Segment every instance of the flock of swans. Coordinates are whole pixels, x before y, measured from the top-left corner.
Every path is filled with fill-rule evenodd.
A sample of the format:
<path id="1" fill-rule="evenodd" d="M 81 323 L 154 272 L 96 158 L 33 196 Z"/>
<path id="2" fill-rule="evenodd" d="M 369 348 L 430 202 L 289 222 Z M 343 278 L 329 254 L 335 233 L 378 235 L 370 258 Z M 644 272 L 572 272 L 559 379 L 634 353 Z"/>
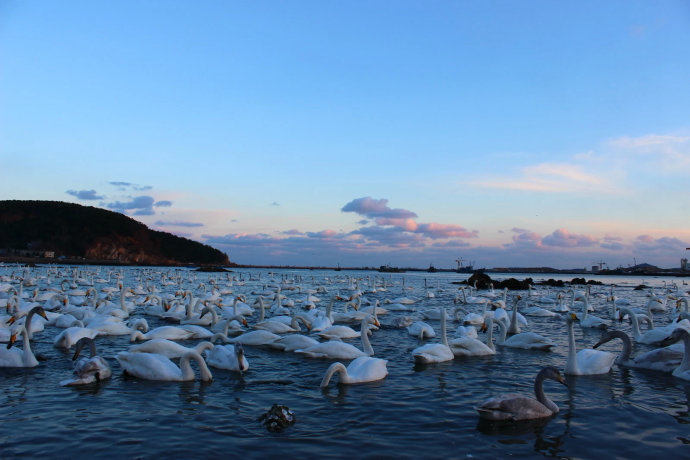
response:
<path id="1" fill-rule="evenodd" d="M 494 355 L 498 347 L 520 349 L 527 353 L 548 353 L 559 347 L 568 347 L 562 373 L 570 375 L 592 375 L 608 373 L 614 365 L 671 373 L 679 379 L 690 380 L 690 324 L 687 294 L 677 286 L 665 288 L 663 293 L 649 292 L 644 308 L 635 308 L 627 299 L 618 297 L 613 286 L 592 294 L 590 288 L 519 292 L 478 290 L 473 286 L 426 286 L 422 294 L 380 277 L 325 276 L 320 279 L 298 275 L 250 274 L 248 279 L 234 273 L 208 274 L 176 269 L 71 268 L 55 266 L 34 268 L 6 267 L 0 278 L 0 342 L 0 367 L 35 367 L 41 365 L 30 346 L 33 336 L 50 337 L 55 348 L 74 349 L 72 375 L 58 382 L 66 386 L 90 384 L 110 378 L 112 357 L 99 356 L 96 345 L 102 336 L 122 336 L 122 349 L 114 357 L 123 372 L 139 379 L 170 381 L 195 380 L 194 361 L 201 381 L 212 380 L 211 368 L 234 372 L 248 372 L 253 347 L 262 347 L 306 358 L 340 361 L 324 364 L 325 371 L 320 386 L 325 388 L 336 375 L 340 384 L 356 384 L 381 380 L 388 376 L 387 359 L 376 356 L 370 338 L 392 329 L 406 329 L 411 343 L 420 342 L 411 352 L 410 364 L 422 365 Z M 558 407 L 543 392 L 545 378 L 566 384 L 560 370 L 548 365 L 538 372 L 534 386 L 536 399 L 518 395 L 505 395 L 487 400 L 475 408 L 482 419 L 510 421 L 547 417 L 558 412 Z M 568 343 L 560 343 L 532 329 L 530 317 L 541 317 L 544 321 L 565 322 Z M 574 328 L 601 329 L 601 339 L 590 348 L 577 349 Z M 619 355 L 597 349 L 618 338 L 624 345 Z M 450 298 L 449 303 L 438 308 L 424 308 L 426 299 Z M 658 347 L 631 358 L 634 344 Z M 632 338 L 620 328 L 625 320 L 631 322 Z M 199 340 L 190 348 L 177 342 Z M 440 322 L 438 333 L 428 321 Z M 85 348 L 91 356 L 79 358 Z M 166 325 L 149 328 L 149 322 Z M 360 341 L 359 347 L 345 341 Z M 21 335 L 22 349 L 16 346 Z"/>

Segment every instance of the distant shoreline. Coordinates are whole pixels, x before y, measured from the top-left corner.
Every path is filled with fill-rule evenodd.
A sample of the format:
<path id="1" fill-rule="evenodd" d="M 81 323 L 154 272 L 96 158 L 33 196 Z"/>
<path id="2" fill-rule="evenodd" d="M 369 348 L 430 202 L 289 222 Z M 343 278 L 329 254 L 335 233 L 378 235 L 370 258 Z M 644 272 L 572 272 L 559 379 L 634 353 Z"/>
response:
<path id="1" fill-rule="evenodd" d="M 384 274 L 391 273 L 419 272 L 471 274 L 473 272 L 459 271 L 452 269 L 434 268 L 433 270 L 411 267 L 400 267 L 398 271 L 380 272 L 379 268 L 366 266 L 358 267 L 341 267 L 285 265 L 267 265 L 233 264 L 226 265 L 216 264 L 146 264 L 121 262 L 116 260 L 99 260 L 76 258 L 63 259 L 55 258 L 13 257 L 2 256 L 0 260 L 2 264 L 43 265 L 82 265 L 105 266 L 142 266 L 180 268 L 213 267 L 222 268 L 229 270 L 245 268 L 260 269 L 315 270 L 354 271 L 371 271 Z M 677 269 L 661 269 L 654 271 L 603 270 L 594 272 L 578 269 L 556 269 L 548 267 L 496 267 L 498 268 L 478 269 L 474 271 L 489 273 L 500 273 L 558 275 L 642 276 L 690 277 L 690 271 L 681 271 Z"/>

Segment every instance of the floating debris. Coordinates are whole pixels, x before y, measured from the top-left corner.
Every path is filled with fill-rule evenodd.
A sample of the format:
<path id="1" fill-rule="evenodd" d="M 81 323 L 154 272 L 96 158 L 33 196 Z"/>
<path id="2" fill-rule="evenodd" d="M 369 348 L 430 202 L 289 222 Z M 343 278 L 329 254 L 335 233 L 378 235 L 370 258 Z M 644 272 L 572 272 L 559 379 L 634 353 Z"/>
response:
<path id="1" fill-rule="evenodd" d="M 278 432 L 282 431 L 289 426 L 295 423 L 296 419 L 294 414 L 287 406 L 274 404 L 271 409 L 261 416 L 259 419 L 270 432 Z"/>

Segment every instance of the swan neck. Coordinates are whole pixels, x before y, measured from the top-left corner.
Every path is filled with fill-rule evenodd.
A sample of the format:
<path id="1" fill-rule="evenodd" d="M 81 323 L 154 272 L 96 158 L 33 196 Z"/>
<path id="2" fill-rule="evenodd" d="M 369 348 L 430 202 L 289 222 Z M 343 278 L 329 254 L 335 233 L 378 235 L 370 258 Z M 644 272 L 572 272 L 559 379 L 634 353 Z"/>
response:
<path id="1" fill-rule="evenodd" d="M 540 371 L 535 380 L 534 386 L 534 390 L 537 401 L 538 401 L 546 407 L 553 413 L 558 413 L 559 409 L 556 404 L 545 395 L 543 388 L 543 382 L 545 378 L 545 371 Z"/>
<path id="2" fill-rule="evenodd" d="M 495 323 L 498 325 L 499 329 L 499 335 L 496 343 L 500 345 L 504 343 L 506 339 L 507 331 L 505 324 L 500 320 L 496 320 Z"/>
<path id="3" fill-rule="evenodd" d="M 676 375 L 683 372 L 690 370 L 690 334 L 686 331 L 682 334 L 682 338 L 684 345 L 684 355 L 682 360 L 679 366 L 674 370 L 673 374 Z"/>
<path id="4" fill-rule="evenodd" d="M 446 311 L 445 307 L 440 309 L 441 317 L 441 336 L 442 344 L 448 346 L 448 343 L 446 329 L 447 329 L 446 324 Z"/>
<path id="5" fill-rule="evenodd" d="M 340 382 L 345 383 L 349 382 L 349 377 L 346 368 L 341 362 L 337 362 L 330 365 L 325 374 L 320 385 L 321 388 L 328 386 L 331 379 L 335 373 L 340 373 Z"/>
<path id="6" fill-rule="evenodd" d="M 572 374 L 578 374 L 577 358 L 576 351 L 576 346 L 575 342 L 573 321 L 568 319 L 567 323 L 568 331 L 568 355 L 566 363 L 566 372 Z"/>
<path id="7" fill-rule="evenodd" d="M 632 326 L 634 336 L 636 340 L 641 336 L 641 332 L 640 331 L 638 318 L 634 312 L 628 309 L 623 310 L 622 308 L 621 310 L 627 313 L 630 319 Z"/>
<path id="8" fill-rule="evenodd" d="M 493 342 L 493 320 L 490 318 L 485 318 L 485 322 L 486 321 L 488 326 L 487 345 L 491 350 L 495 351 L 495 346 Z"/>
<path id="9" fill-rule="evenodd" d="M 209 341 L 205 341 L 198 344 L 194 347 L 194 350 L 201 355 L 204 351 L 212 349 L 215 345 Z"/>
<path id="10" fill-rule="evenodd" d="M 23 362 L 26 366 L 30 364 L 35 365 L 38 363 L 32 351 L 30 343 L 30 339 L 29 335 L 25 326 L 22 328 L 23 342 Z"/>
<path id="11" fill-rule="evenodd" d="M 369 319 L 367 317 L 362 321 L 361 332 L 361 339 L 363 350 L 363 352 L 369 356 L 374 356 L 374 351 L 369 339 L 368 334 L 369 327 L 368 326 Z"/>

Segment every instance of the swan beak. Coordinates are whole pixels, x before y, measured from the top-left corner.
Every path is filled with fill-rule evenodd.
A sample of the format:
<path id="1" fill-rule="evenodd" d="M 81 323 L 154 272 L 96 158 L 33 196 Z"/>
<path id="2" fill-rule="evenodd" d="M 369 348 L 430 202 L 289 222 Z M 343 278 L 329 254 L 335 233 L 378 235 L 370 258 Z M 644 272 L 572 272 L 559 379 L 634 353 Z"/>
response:
<path id="1" fill-rule="evenodd" d="M 487 332 L 488 328 L 485 322 L 483 322 L 481 328 L 480 327 L 480 332 L 485 333 Z"/>
<path id="2" fill-rule="evenodd" d="M 146 296 L 146 297 L 143 303 L 144 303 L 148 302 L 150 297 L 148 296 Z"/>
<path id="3" fill-rule="evenodd" d="M 172 306 L 168 303 L 166 303 L 164 301 L 164 309 L 167 313 L 171 307 Z"/>
<path id="4" fill-rule="evenodd" d="M 563 376 L 559 374 L 558 376 L 558 380 L 559 382 L 567 387 L 568 385 Z"/>
<path id="5" fill-rule="evenodd" d="M 40 310 L 39 312 L 38 310 L 38 314 L 45 319 L 48 320 L 48 319 L 44 310 Z"/>
<path id="6" fill-rule="evenodd" d="M 380 327 L 380 325 L 379 321 L 375 318 L 374 319 L 374 324 L 376 327 Z"/>
<path id="7" fill-rule="evenodd" d="M 72 361 L 76 360 L 78 357 L 80 353 L 80 349 L 77 349 L 74 354 L 72 358 Z"/>
<path id="8" fill-rule="evenodd" d="M 623 321 L 623 317 L 622 313 L 619 313 L 619 322 L 622 322 Z"/>
<path id="9" fill-rule="evenodd" d="M 248 325 L 248 324 L 245 318 L 242 318 L 242 323 L 246 328 Z"/>
<path id="10" fill-rule="evenodd" d="M 310 332 L 311 330 L 311 325 L 307 324 L 306 327 L 307 327 L 307 331 Z"/>
<path id="11" fill-rule="evenodd" d="M 7 345 L 7 349 L 10 349 L 16 341 L 17 333 L 13 333 L 10 337 L 10 338 Z"/>
<path id="12" fill-rule="evenodd" d="M 596 343 L 593 347 L 593 349 L 596 349 L 603 343 L 600 341 Z"/>
<path id="13" fill-rule="evenodd" d="M 572 320 L 577 320 L 577 318 L 576 314 L 572 313 L 571 312 L 571 316 L 570 314 Z"/>
<path id="14" fill-rule="evenodd" d="M 17 319 L 13 316 L 8 320 L 7 320 L 6 324 L 11 325 L 12 323 L 13 325 L 16 320 Z"/>

